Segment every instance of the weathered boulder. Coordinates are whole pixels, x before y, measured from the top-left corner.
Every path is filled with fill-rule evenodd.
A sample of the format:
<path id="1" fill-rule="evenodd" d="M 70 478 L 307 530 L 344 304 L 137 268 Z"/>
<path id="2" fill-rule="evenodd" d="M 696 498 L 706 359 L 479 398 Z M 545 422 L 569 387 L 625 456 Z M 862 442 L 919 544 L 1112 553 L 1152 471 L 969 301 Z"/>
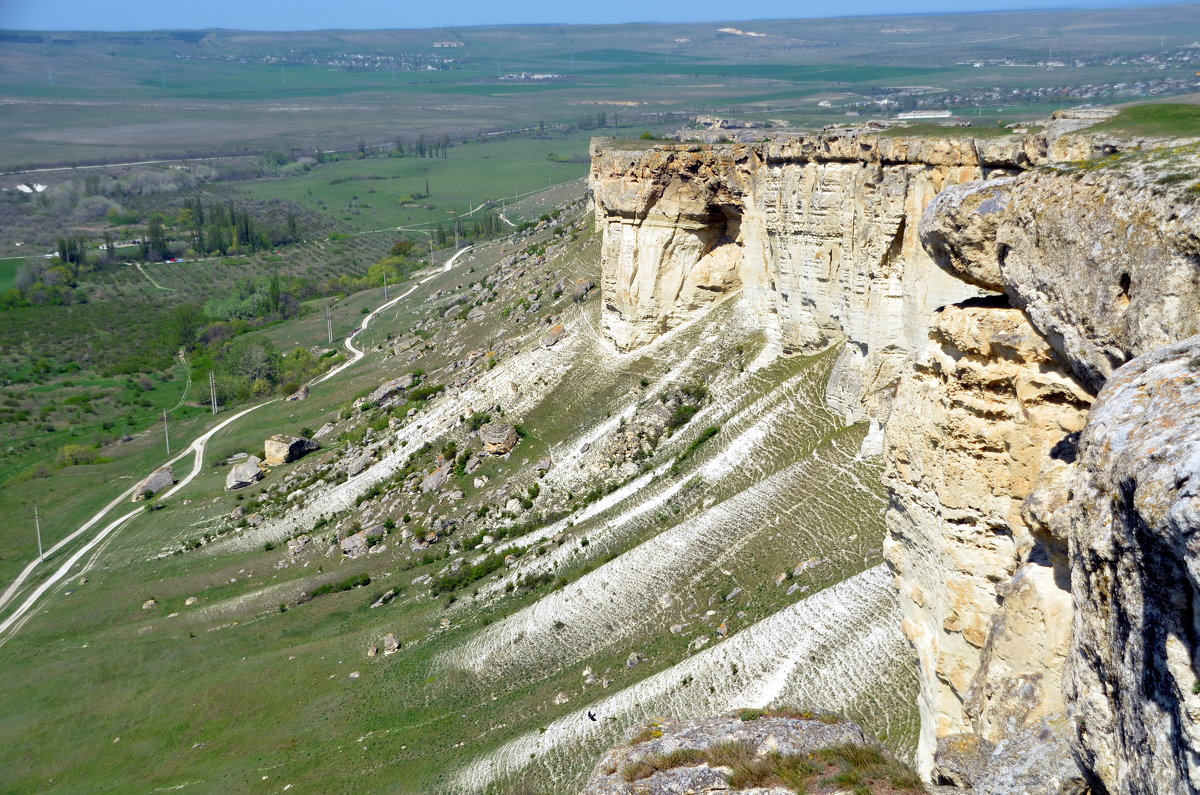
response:
<path id="1" fill-rule="evenodd" d="M 321 448 L 319 443 L 307 438 L 282 434 L 276 434 L 264 441 L 265 462 L 267 466 L 277 466 L 294 461 Z"/>
<path id="2" fill-rule="evenodd" d="M 368 453 L 362 453 L 351 458 L 345 463 L 347 475 L 350 477 L 356 476 L 366 470 L 372 462 L 372 456 Z"/>
<path id="3" fill-rule="evenodd" d="M 1001 741 L 994 743 L 973 734 L 950 735 L 939 740 L 936 765 L 932 778 L 935 783 L 952 786 L 976 795 L 1013 795 L 1020 792 L 1029 795 L 1083 795 L 1090 791 L 1072 755 L 1069 743 L 1071 730 L 1065 718 L 1061 716 L 1023 727 Z"/>
<path id="4" fill-rule="evenodd" d="M 389 633 L 383 637 L 383 652 L 385 656 L 392 654 L 399 650 L 400 644 L 394 633 Z"/>
<path id="5" fill-rule="evenodd" d="M 595 283 L 590 280 L 581 280 L 574 282 L 572 289 L 572 299 L 577 302 L 582 301 L 591 290 L 595 288 Z"/>
<path id="6" fill-rule="evenodd" d="M 420 488 L 423 493 L 427 493 L 439 490 L 448 483 L 453 470 L 454 463 L 451 459 L 442 463 L 435 469 L 427 474 L 421 481 Z"/>
<path id="7" fill-rule="evenodd" d="M 260 467 L 261 460 L 255 456 L 249 456 L 233 466 L 227 476 L 225 490 L 236 490 L 250 485 L 262 479 L 263 473 Z"/>
<path id="8" fill-rule="evenodd" d="M 144 500 L 171 486 L 175 483 L 172 466 L 168 465 L 155 470 L 135 486 L 131 500 L 135 502 Z"/>
<path id="9" fill-rule="evenodd" d="M 306 399 L 309 395 L 309 390 L 307 386 L 305 386 L 286 397 L 285 400 L 289 402 L 294 402 Z"/>
<path id="10" fill-rule="evenodd" d="M 418 378 L 415 374 L 410 373 L 395 379 L 392 379 L 379 386 L 368 396 L 367 401 L 376 405 L 391 397 L 397 393 L 412 387 L 417 382 Z"/>
<path id="11" fill-rule="evenodd" d="M 517 445 L 519 437 L 513 425 L 493 421 L 482 426 L 480 430 L 480 437 L 483 444 L 485 453 L 495 456 L 502 456 L 507 454 Z"/>
<path id="12" fill-rule="evenodd" d="M 544 335 L 541 341 L 541 345 L 548 348 L 553 346 L 564 339 L 567 335 L 565 327 L 561 324 L 556 324 Z"/>
<path id="13" fill-rule="evenodd" d="M 347 537 L 341 541 L 339 545 L 344 555 L 354 559 L 368 552 L 370 546 L 365 532 L 359 532 Z"/>
<path id="14" fill-rule="evenodd" d="M 1200 492 L 1200 336 L 1140 356 L 1115 372 L 1102 389 L 1079 441 L 1078 455 L 1065 482 L 1069 494 L 1049 520 L 1071 536 L 1071 569 L 1075 611 L 1074 634 L 1065 692 L 1074 704 L 1076 748 L 1083 764 L 1115 795 L 1197 792 L 1200 788 L 1200 652 Z"/>
<path id="15" fill-rule="evenodd" d="M 1000 265 L 1000 255 L 997 230 L 1010 198 L 1009 188 L 1014 179 L 1010 177 L 986 181 L 976 181 L 949 186 L 935 197 L 923 214 L 920 223 L 921 240 L 926 250 L 938 265 L 965 281 L 994 292 L 1004 292 L 1004 280 Z"/>

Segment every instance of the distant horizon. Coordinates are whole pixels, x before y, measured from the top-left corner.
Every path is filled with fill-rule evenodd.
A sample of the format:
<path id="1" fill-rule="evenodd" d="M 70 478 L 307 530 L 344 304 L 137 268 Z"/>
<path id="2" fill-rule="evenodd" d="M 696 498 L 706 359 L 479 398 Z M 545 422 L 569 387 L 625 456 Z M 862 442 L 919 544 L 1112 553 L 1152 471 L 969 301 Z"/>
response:
<path id="1" fill-rule="evenodd" d="M 540 0 L 522 4 L 519 9 L 498 10 L 494 4 L 471 0 L 458 4 L 453 12 L 439 9 L 380 8 L 372 2 L 349 0 L 334 8 L 316 0 L 265 0 L 253 4 L 231 0 L 212 0 L 201 7 L 173 7 L 149 0 L 126 0 L 102 6 L 80 0 L 7 0 L 0 8 L 0 30 L 32 32 L 115 33 L 218 30 L 252 32 L 289 32 L 459 29 L 489 27 L 706 24 L 724 22 L 764 22 L 785 20 L 962 15 L 1046 11 L 1075 11 L 1199 5 L 1148 0 L 1099 0 L 1065 5 L 1059 0 L 999 0 L 995 7 L 966 9 L 954 6 L 958 0 L 914 0 L 911 8 L 901 10 L 882 0 L 849 0 L 838 7 L 838 13 L 827 13 L 777 0 L 760 3 L 757 10 L 765 13 L 752 17 L 726 16 L 730 5 L 706 0 L 654 4 L 657 19 L 635 18 L 645 12 L 646 4 L 627 0 L 613 0 L 604 6 L 603 14 L 588 14 L 586 9 L 573 9 L 578 19 L 552 19 L 542 15 L 569 13 L 561 4 Z"/>

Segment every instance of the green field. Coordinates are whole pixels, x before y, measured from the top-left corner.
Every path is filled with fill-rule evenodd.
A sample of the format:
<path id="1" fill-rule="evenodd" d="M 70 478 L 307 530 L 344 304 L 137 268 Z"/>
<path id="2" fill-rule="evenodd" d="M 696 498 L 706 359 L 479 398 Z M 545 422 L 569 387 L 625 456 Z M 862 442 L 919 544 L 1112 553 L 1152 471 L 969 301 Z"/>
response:
<path id="1" fill-rule="evenodd" d="M 27 257 L 11 257 L 7 258 L 0 258 L 0 292 L 7 290 L 15 285 L 17 271 L 26 261 Z"/>
<path id="2" fill-rule="evenodd" d="M 12 112 L 0 119 L 0 171 L 43 165 L 299 148 L 351 149 L 361 137 L 373 145 L 422 134 L 463 138 L 498 130 L 577 124 L 581 116 L 603 111 L 643 126 L 666 113 L 688 116 L 698 112 L 764 113 L 813 124 L 831 123 L 839 114 L 823 114 L 816 103 L 825 96 L 858 101 L 913 84 L 940 95 L 997 90 L 981 104 L 1014 118 L 1034 118 L 1044 104 L 1058 106 L 1083 101 L 1130 101 L 1137 93 L 1098 92 L 1095 99 L 1064 100 L 1057 89 L 1065 85 L 1132 85 L 1165 78 L 1194 82 L 1196 66 L 1185 62 L 1140 63 L 1131 55 L 1185 47 L 1200 36 L 1200 22 L 1179 8 L 1154 8 L 971 14 L 866 19 L 782 20 L 721 24 L 485 27 L 437 31 L 406 30 L 263 33 L 232 31 L 107 34 L 11 34 L 2 44 L 6 68 L 0 74 L 0 98 L 12 101 Z M 1040 96 L 1005 102 L 1012 89 L 1044 89 Z M 449 35 L 463 46 L 441 51 L 431 45 Z M 1051 53 L 1068 66 L 1051 69 L 1039 64 Z M 522 73 L 555 76 L 549 80 L 510 79 Z M 421 64 L 397 67 L 396 57 L 417 58 Z M 978 100 L 963 98 L 958 108 L 968 114 Z M 757 33 L 755 37 L 728 32 L 739 29 Z"/>
<path id="3" fill-rule="evenodd" d="M 249 183 L 242 191 L 255 198 L 281 198 L 329 214 L 358 231 L 400 227 L 420 227 L 416 233 L 439 223 L 448 228 L 454 215 L 463 215 L 486 202 L 502 203 L 549 186 L 579 179 L 588 171 L 587 154 L 591 133 L 575 133 L 567 135 L 555 134 L 545 138 L 515 137 L 483 143 L 473 141 L 452 145 L 446 158 L 384 158 L 335 162 L 316 167 L 311 172 L 290 178 Z M 570 162 L 547 158 L 551 153 Z M 427 186 L 430 196 L 413 199 L 424 194 Z"/>
<path id="4" fill-rule="evenodd" d="M 1193 137 L 1200 136 L 1200 105 L 1168 103 L 1140 105 L 1124 108 L 1114 118 L 1096 125 L 1093 129 L 1100 132 L 1111 132 L 1135 136 L 1158 137 Z"/>

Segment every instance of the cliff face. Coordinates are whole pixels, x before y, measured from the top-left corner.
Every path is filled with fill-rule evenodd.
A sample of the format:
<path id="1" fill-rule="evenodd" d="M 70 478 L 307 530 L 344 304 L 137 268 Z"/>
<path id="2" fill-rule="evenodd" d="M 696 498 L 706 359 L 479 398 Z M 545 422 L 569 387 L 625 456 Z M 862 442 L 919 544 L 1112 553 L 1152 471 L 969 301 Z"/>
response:
<path id="1" fill-rule="evenodd" d="M 927 204 L 946 186 L 981 178 L 986 170 L 1019 167 L 1038 154 L 1015 142 L 979 152 L 970 141 L 925 141 L 871 137 L 835 136 L 722 148 L 685 146 L 634 152 L 607 150 L 597 145 L 590 179 L 598 226 L 604 231 L 603 327 L 617 349 L 630 350 L 650 342 L 723 297 L 740 292 L 783 351 L 815 352 L 840 339 L 850 340 L 831 380 L 830 402 L 851 420 L 886 416 L 906 355 L 926 341 L 932 309 L 976 294 L 978 290 L 939 270 L 920 245 L 916 224 Z"/>
<path id="2" fill-rule="evenodd" d="M 1062 440 L 1025 473 L 1033 478 L 1000 486 L 1012 499 L 1024 499 L 1019 518 L 995 525 L 995 533 L 1030 533 L 1033 542 L 1015 575 L 992 589 L 999 603 L 962 708 L 971 736 L 995 741 L 996 733 L 1057 710 L 1067 719 L 1074 753 L 1088 776 L 1115 793 L 1195 792 L 1200 786 L 1196 754 L 1200 697 L 1196 696 L 1195 547 L 1190 542 L 1190 483 L 1197 427 L 1196 395 L 1190 394 L 1195 345 L 1176 342 L 1197 332 L 1200 213 L 1188 175 L 1196 172 L 1196 148 L 1185 146 L 1132 154 L 1100 165 L 1039 170 L 1010 179 L 952 187 L 932 202 L 922 221 L 922 237 L 938 264 L 975 285 L 1001 291 L 1020 308 L 1061 376 L 1074 375 L 1077 388 L 1069 421 L 1009 440 L 1011 450 L 1033 451 L 1057 435 Z M 994 644 L 1020 624 L 1045 662 L 1042 670 L 1013 671 L 997 679 Z M 979 695 L 1007 687 L 1037 700 L 1035 712 L 990 726 L 980 721 Z M 952 706 L 943 676 L 957 661 L 948 643 L 940 652 L 936 694 Z M 1050 561 L 1039 590 L 1021 575 L 1041 558 Z M 948 523 L 932 546 L 943 553 L 959 544 Z M 901 475 L 892 486 L 895 507 L 911 482 Z M 954 728 L 940 723 L 934 729 L 944 750 Z M 1102 389 L 1096 408 L 1088 410 L 1085 391 Z M 907 379 L 921 381 L 919 364 Z M 894 536 L 904 522 L 888 521 Z M 988 427 L 995 433 L 1002 424 L 994 417 Z M 1048 587 L 1048 570 L 1060 592 Z"/>
<path id="3" fill-rule="evenodd" d="M 815 350 L 846 339 L 827 391 L 828 402 L 848 418 L 884 424 L 885 483 L 889 493 L 885 549 L 920 666 L 922 733 L 917 765 L 932 778 L 985 791 L 1004 792 L 1013 748 L 1038 748 L 1040 791 L 1082 791 L 1087 776 L 1120 793 L 1199 790 L 1196 683 L 1195 570 L 1189 479 L 1191 421 L 1174 427 L 1172 418 L 1192 412 L 1182 352 L 1166 363 L 1153 352 L 1200 331 L 1200 214 L 1193 187 L 1198 153 L 1187 146 L 1114 156 L 1114 142 L 1085 137 L 928 141 L 848 135 L 719 147 L 672 147 L 646 152 L 595 151 L 591 181 L 598 223 L 605 231 L 605 329 L 623 351 L 648 343 L 724 296 L 736 295 L 758 314 L 782 352 Z M 1156 412 L 1158 435 L 1138 431 L 1147 411 Z M 1142 457 L 1161 462 L 1157 470 L 1138 464 Z M 1081 166 L 1054 162 L 1093 157 Z M 1102 409 L 1089 411 L 1100 387 Z"/>
<path id="4" fill-rule="evenodd" d="M 912 372 L 902 379 L 885 440 L 885 482 L 890 493 L 885 549 L 901 595 L 905 630 L 920 660 L 922 732 L 919 761 L 927 771 L 938 743 L 966 733 L 992 743 L 1006 738 L 1014 728 L 1062 712 L 1061 673 L 1067 652 L 1071 607 L 1065 545 L 1062 540 L 1034 533 L 1021 516 L 1022 502 L 1031 494 L 1041 472 L 1053 464 L 1063 438 L 1082 429 L 1090 397 L 1069 374 L 1019 309 L 984 305 L 947 307 L 938 313 L 932 329 L 932 343 L 914 358 Z"/>

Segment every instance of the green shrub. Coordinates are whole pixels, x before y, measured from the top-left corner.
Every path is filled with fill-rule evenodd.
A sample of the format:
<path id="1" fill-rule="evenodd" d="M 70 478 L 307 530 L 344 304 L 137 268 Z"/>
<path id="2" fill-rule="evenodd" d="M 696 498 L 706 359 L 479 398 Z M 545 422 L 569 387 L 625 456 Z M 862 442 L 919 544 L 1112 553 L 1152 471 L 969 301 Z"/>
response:
<path id="1" fill-rule="evenodd" d="M 324 584 L 304 594 L 301 601 L 307 601 L 322 595 L 350 590 L 368 585 L 372 582 L 369 575 L 362 573 L 350 577 L 343 580 Z"/>

